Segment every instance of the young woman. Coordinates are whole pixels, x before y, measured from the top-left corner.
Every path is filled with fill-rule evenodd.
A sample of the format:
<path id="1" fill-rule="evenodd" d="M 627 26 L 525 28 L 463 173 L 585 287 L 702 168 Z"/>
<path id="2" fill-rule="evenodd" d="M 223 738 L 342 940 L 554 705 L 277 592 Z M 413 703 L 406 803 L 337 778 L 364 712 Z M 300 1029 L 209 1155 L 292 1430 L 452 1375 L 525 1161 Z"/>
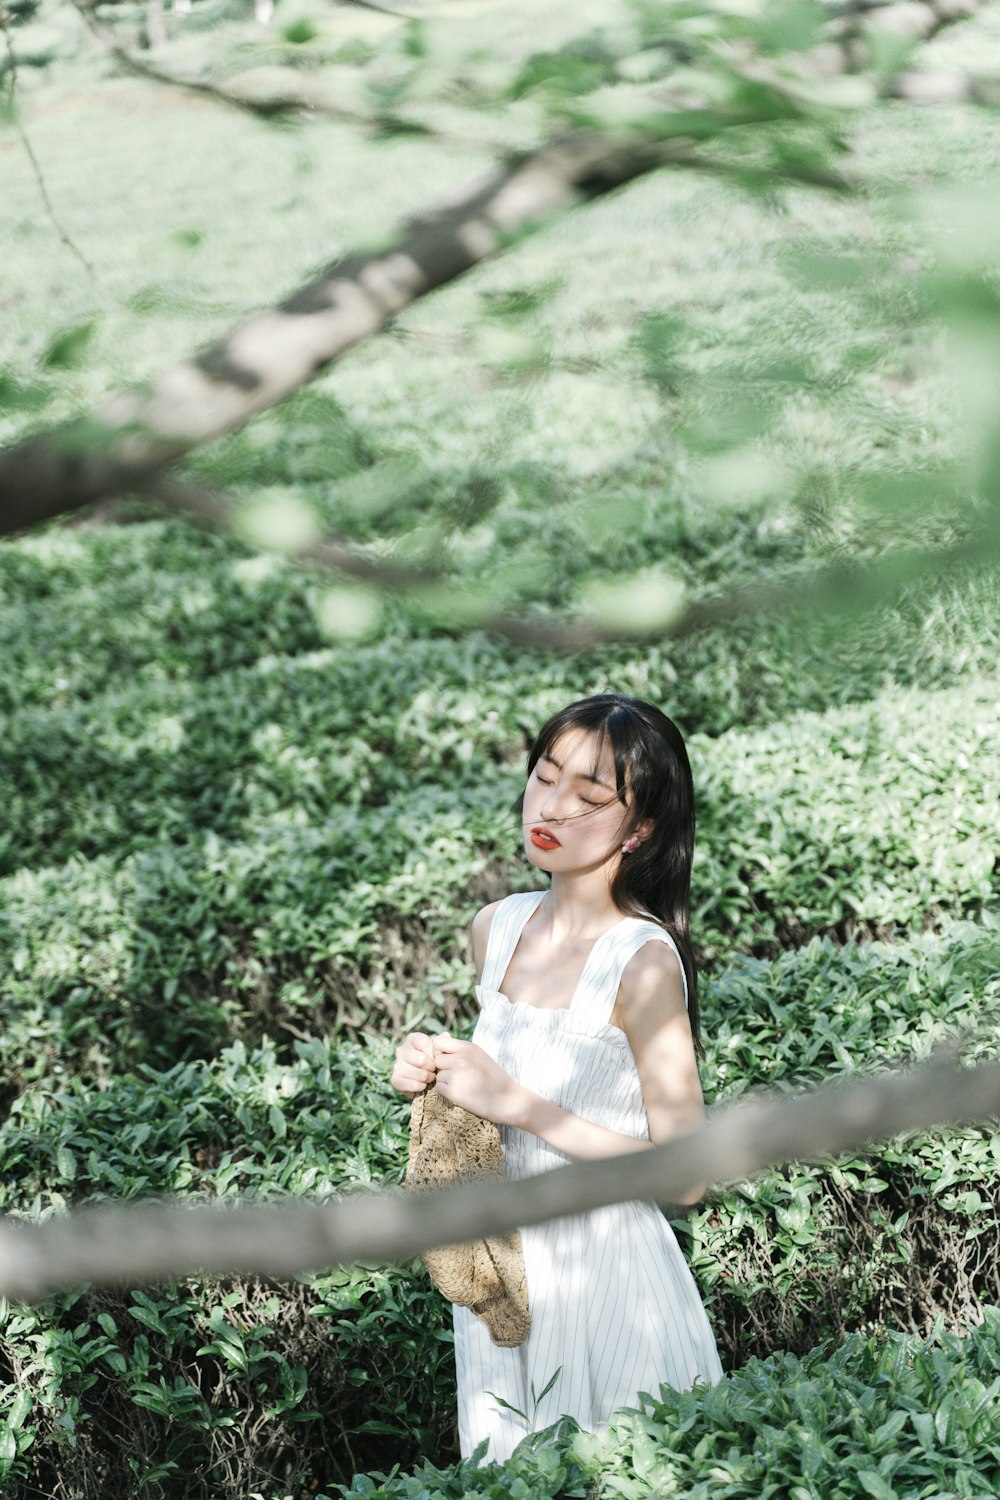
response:
<path id="1" fill-rule="evenodd" d="M 672 721 L 644 701 L 604 694 L 573 703 L 544 724 L 531 750 L 522 805 L 524 849 L 530 862 L 551 877 L 548 891 L 514 894 L 479 911 L 471 927 L 481 1013 L 471 1041 L 412 1033 L 398 1050 L 391 1083 L 411 1097 L 433 1080 L 443 1096 L 500 1126 L 507 1176 L 521 1178 L 576 1160 L 643 1150 L 698 1128 L 704 1114 L 698 1073 L 696 984 L 687 929 L 694 823 L 691 773 L 682 738 Z M 462 1456 L 489 1437 L 488 1459 L 507 1458 L 524 1435 L 569 1413 L 586 1429 L 600 1430 L 614 1409 L 665 1383 L 680 1389 L 722 1376 L 715 1343 L 696 1288 L 670 1227 L 654 1203 L 629 1202 L 521 1230 L 532 1328 L 524 1345 L 508 1350 L 493 1346 L 486 1327 L 468 1308 L 454 1308 Z"/>

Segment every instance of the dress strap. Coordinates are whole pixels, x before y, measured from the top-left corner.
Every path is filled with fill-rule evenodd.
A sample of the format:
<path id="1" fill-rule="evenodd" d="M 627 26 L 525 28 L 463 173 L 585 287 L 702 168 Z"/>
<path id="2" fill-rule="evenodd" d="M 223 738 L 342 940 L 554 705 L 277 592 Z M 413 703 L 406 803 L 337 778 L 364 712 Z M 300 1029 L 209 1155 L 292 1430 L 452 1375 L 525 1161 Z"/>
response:
<path id="1" fill-rule="evenodd" d="M 686 1007 L 689 999 L 687 979 L 676 942 L 666 930 L 652 919 L 626 918 L 602 936 L 594 946 L 583 972 L 572 1006 L 573 1010 L 584 1014 L 594 1024 L 607 1024 L 614 1009 L 624 969 L 633 956 L 649 941 L 664 942 L 676 955 L 679 963 Z"/>
<path id="2" fill-rule="evenodd" d="M 479 988 L 485 991 L 499 991 L 522 930 L 544 896 L 544 891 L 515 893 L 503 899 L 494 913 L 490 927 L 483 973 Z"/>

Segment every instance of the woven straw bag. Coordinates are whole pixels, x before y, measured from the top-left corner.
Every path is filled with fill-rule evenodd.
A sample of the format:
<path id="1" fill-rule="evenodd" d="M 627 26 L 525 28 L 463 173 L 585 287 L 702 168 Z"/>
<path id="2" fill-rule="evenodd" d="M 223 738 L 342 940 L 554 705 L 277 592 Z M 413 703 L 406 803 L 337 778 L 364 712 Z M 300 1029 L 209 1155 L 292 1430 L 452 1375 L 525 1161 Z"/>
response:
<path id="1" fill-rule="evenodd" d="M 514 1348 L 524 1341 L 530 1329 L 525 1270 L 519 1232 L 515 1230 L 505 1235 L 494 1235 L 426 1252 L 423 1258 L 433 1282 L 448 1300 L 469 1308 L 485 1322 L 495 1345 Z M 439 1188 L 456 1181 L 467 1182 L 503 1176 L 503 1157 L 498 1126 L 448 1102 L 432 1084 L 412 1101 L 406 1186 L 419 1191 Z"/>

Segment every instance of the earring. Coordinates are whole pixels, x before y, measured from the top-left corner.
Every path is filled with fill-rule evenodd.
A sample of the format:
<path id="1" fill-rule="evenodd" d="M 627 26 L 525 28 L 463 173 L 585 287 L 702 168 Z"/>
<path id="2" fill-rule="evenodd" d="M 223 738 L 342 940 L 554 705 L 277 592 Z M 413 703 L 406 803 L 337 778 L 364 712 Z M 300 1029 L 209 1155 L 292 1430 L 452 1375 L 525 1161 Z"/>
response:
<path id="1" fill-rule="evenodd" d="M 637 835 L 630 835 L 624 842 L 622 846 L 622 854 L 630 854 L 640 847 L 642 841 Z"/>

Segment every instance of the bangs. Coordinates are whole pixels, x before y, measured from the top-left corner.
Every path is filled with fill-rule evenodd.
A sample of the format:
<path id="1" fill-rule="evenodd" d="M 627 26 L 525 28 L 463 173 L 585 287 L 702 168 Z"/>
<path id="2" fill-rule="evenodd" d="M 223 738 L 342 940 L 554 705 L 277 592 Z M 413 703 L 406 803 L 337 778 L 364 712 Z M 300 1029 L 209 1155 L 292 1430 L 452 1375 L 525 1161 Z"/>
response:
<path id="1" fill-rule="evenodd" d="M 540 758 L 549 758 L 559 739 L 569 732 L 580 729 L 595 735 L 594 755 L 590 774 L 597 780 L 601 780 L 602 763 L 609 759 L 613 763 L 617 796 L 624 806 L 628 805 L 629 794 L 635 791 L 635 773 L 642 765 L 641 748 L 644 726 L 640 715 L 620 699 L 608 695 L 586 699 L 571 705 L 552 717 L 541 729 L 529 757 L 528 767 L 529 773 Z"/>

